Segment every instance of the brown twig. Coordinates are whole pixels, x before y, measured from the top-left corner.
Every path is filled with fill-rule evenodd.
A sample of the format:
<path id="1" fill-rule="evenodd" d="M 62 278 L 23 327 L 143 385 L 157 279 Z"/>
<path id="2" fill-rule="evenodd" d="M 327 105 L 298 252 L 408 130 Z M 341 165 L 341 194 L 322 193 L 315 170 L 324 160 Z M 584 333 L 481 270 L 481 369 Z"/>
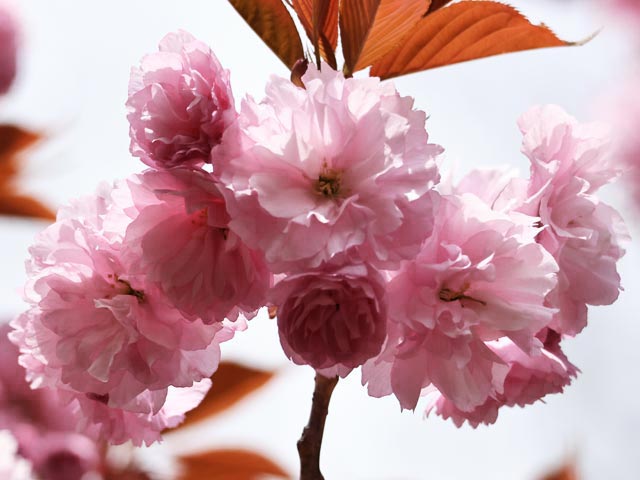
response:
<path id="1" fill-rule="evenodd" d="M 307 426 L 304 429 L 302 435 L 297 444 L 300 460 L 300 480 L 325 480 L 320 469 L 320 454 L 325 423 L 332 393 L 338 381 L 338 377 L 328 378 L 316 373 L 315 382 L 315 389 L 313 395 L 311 412 Z"/>

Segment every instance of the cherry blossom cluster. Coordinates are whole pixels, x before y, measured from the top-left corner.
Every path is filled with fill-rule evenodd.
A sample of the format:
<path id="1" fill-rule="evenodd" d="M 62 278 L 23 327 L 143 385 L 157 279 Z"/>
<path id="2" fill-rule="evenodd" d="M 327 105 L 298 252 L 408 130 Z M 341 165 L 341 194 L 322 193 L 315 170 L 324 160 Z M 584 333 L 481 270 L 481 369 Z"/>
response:
<path id="1" fill-rule="evenodd" d="M 131 122 L 132 152 L 156 167 L 112 185 L 102 185 L 94 196 L 77 201 L 59 211 L 56 222 L 40 234 L 30 252 L 26 298 L 32 307 L 13 323 L 12 339 L 22 348 L 21 362 L 33 387 L 56 388 L 60 397 L 77 411 L 81 429 L 114 442 L 153 443 L 163 430 L 181 423 L 185 412 L 197 406 L 208 390 L 220 359 L 220 345 L 246 326 L 245 320 L 265 303 L 272 276 L 259 252 L 250 249 L 230 228 L 222 184 L 201 166 L 209 162 L 211 136 L 227 129 L 236 119 L 226 74 L 208 47 L 184 33 L 167 36 L 161 43 L 160 52 L 144 58 L 140 68 L 133 71 L 128 104 Z"/>
<path id="2" fill-rule="evenodd" d="M 21 348 L 21 362 L 33 387 L 54 387 L 78 416 L 81 429 L 119 443 L 131 439 L 137 444 L 155 442 L 163 429 L 176 425 L 205 395 L 220 358 L 220 343 L 231 339 L 265 305 L 275 310 L 282 349 L 295 364 L 312 366 L 320 375 L 344 377 L 362 366 L 362 379 L 372 397 L 395 394 L 402 408 L 415 409 L 420 396 L 428 395 L 428 410 L 472 425 L 495 422 L 499 406 L 526 405 L 564 388 L 578 372 L 559 348 L 563 337 L 576 335 L 585 327 L 588 305 L 608 305 L 617 299 L 621 283 L 616 268 L 627 233 L 618 214 L 598 199 L 597 190 L 618 175 L 607 159 L 608 142 L 599 125 L 582 125 L 557 107 L 536 107 L 520 119 L 524 151 L 532 165 L 528 181 L 499 170 L 471 172 L 456 184 L 440 184 L 438 165 L 443 148 L 428 141 L 425 113 L 414 108 L 413 98 L 401 96 L 392 84 L 375 78 L 346 78 L 326 65 L 308 67 L 299 87 L 287 79 L 271 78 L 262 101 L 247 97 L 236 112 L 228 74 L 207 46 L 183 31 L 163 38 L 158 52 L 146 56 L 132 74 L 127 105 L 132 154 L 151 168 L 61 209 L 56 223 L 40 234 L 30 252 L 26 296 L 31 308 L 13 322 L 12 340 Z"/>
<path id="3" fill-rule="evenodd" d="M 427 412 L 433 411 L 460 424 L 494 423 L 500 406 L 529 405 L 549 393 L 561 392 L 578 372 L 559 348 L 562 337 L 577 335 L 587 323 L 587 305 L 609 305 L 617 299 L 621 283 L 615 265 L 624 253 L 621 243 L 629 236 L 618 213 L 598 199 L 595 192 L 618 174 L 606 157 L 608 145 L 603 125 L 582 125 L 555 106 L 533 108 L 520 119 L 524 153 L 531 161 L 531 175 L 527 181 L 505 171 L 493 170 L 471 172 L 456 185 L 444 187 L 432 237 L 427 239 L 416 259 L 403 265 L 388 284 L 389 334 L 383 353 L 365 364 L 363 378 L 372 396 L 395 394 L 403 408 L 414 409 L 421 394 L 429 397 Z"/>

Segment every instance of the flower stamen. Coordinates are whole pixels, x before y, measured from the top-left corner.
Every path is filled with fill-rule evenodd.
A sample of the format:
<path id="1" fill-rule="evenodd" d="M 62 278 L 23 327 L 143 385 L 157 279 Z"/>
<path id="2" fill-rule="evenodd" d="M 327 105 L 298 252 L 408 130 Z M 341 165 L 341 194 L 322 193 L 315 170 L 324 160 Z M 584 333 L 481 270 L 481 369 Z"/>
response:
<path id="1" fill-rule="evenodd" d="M 442 288 L 439 293 L 439 299 L 445 302 L 453 302 L 459 300 L 466 300 L 476 302 L 486 307 L 486 302 L 469 296 L 465 295 L 466 288 L 459 292 L 455 292 L 448 288 Z"/>
<path id="2" fill-rule="evenodd" d="M 327 198 L 334 199 L 340 195 L 342 184 L 342 171 L 337 169 L 329 168 L 325 160 L 315 186 L 316 192 Z"/>
<path id="3" fill-rule="evenodd" d="M 134 289 L 128 281 L 120 279 L 121 278 L 116 277 L 116 282 L 122 284 L 126 286 L 126 291 L 123 293 L 126 295 L 130 295 L 135 296 L 138 300 L 140 302 L 144 301 L 145 295 L 143 291 L 138 290 Z"/>

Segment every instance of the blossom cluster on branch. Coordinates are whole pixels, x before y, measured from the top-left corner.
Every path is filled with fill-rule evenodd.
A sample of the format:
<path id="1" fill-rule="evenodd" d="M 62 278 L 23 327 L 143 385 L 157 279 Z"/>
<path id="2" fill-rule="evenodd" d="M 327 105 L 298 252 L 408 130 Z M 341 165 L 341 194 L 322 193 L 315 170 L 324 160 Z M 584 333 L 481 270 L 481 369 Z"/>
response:
<path id="1" fill-rule="evenodd" d="M 581 124 L 557 107 L 536 107 L 522 117 L 523 151 L 531 163 L 531 176 L 525 180 L 501 170 L 472 171 L 457 183 L 440 184 L 438 165 L 443 148 L 428 141 L 425 113 L 414 108 L 413 98 L 401 96 L 392 84 L 371 77 L 347 78 L 327 65 L 309 66 L 299 86 L 286 79 L 271 78 L 261 103 L 247 97 L 236 112 L 228 75 L 207 45 L 180 31 L 161 40 L 159 52 L 148 55 L 132 73 L 127 104 L 132 153 L 151 168 L 61 209 L 56 222 L 41 233 L 31 248 L 26 293 L 30 309 L 13 322 L 12 340 L 21 348 L 21 362 L 33 387 L 53 387 L 76 414 L 81 430 L 118 442 L 152 443 L 163 429 L 176 425 L 205 395 L 220 358 L 220 344 L 233 338 L 263 306 L 275 307 L 282 349 L 294 363 L 313 367 L 320 375 L 344 377 L 360 366 L 370 396 L 396 395 L 402 408 L 415 409 L 420 396 L 428 396 L 428 410 L 473 425 L 494 422 L 500 406 L 525 405 L 563 389 L 578 372 L 559 348 L 563 337 L 577 335 L 586 325 L 588 305 L 608 305 L 616 300 L 621 284 L 615 265 L 624 253 L 625 227 L 616 211 L 598 199 L 597 190 L 618 175 L 607 157 L 608 142 L 601 126 Z"/>

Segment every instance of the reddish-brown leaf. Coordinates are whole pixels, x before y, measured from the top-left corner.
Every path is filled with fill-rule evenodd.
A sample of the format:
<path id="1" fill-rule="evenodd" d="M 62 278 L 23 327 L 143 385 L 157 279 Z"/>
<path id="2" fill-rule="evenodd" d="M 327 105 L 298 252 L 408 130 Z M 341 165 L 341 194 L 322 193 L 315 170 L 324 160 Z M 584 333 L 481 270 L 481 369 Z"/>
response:
<path id="1" fill-rule="evenodd" d="M 19 169 L 17 161 L 20 152 L 37 142 L 40 137 L 36 134 L 11 125 L 0 125 L 0 184 L 4 184 L 12 182 Z"/>
<path id="2" fill-rule="evenodd" d="M 228 0 L 249 25 L 281 60 L 291 69 L 297 60 L 304 57 L 303 46 L 294 22 L 282 0 Z"/>
<path id="3" fill-rule="evenodd" d="M 371 75 L 387 78 L 499 54 L 540 48 L 573 45 L 560 39 L 546 25 L 533 25 L 513 7 L 499 3 L 487 1 L 470 1 L 466 0 L 440 9 L 420 20 L 401 42 L 399 46 L 373 65 L 371 71 Z"/>
<path id="4" fill-rule="evenodd" d="M 19 193 L 16 184 L 17 177 L 20 171 L 19 164 L 23 150 L 37 142 L 40 138 L 37 134 L 27 131 L 15 126 L 7 125 L 0 125 L 0 214 L 27 217 L 41 218 L 49 220 L 55 219 L 55 214 L 40 202 L 28 196 Z"/>
<path id="5" fill-rule="evenodd" d="M 332 68 L 337 69 L 337 64 L 335 54 L 338 38 L 338 12 L 339 0 L 293 0 L 293 6 L 303 26 L 308 37 L 314 46 L 316 53 L 322 56 Z"/>
<path id="6" fill-rule="evenodd" d="M 422 17 L 429 8 L 430 0 L 347 0 L 340 3 L 340 28 L 345 64 L 345 71 L 347 75 L 367 67 L 396 47 L 406 34 Z"/>
<path id="7" fill-rule="evenodd" d="M 0 192 L 0 215 L 6 215 L 44 219 L 49 220 L 55 220 L 55 213 L 36 199 L 27 196 L 5 191 Z"/>
<path id="8" fill-rule="evenodd" d="M 199 406 L 187 413 L 185 422 L 179 428 L 184 427 L 213 416 L 230 407 L 248 395 L 262 386 L 273 377 L 274 372 L 253 369 L 233 362 L 221 362 L 216 372 L 212 377 L 212 387 Z"/>
<path id="9" fill-rule="evenodd" d="M 226 450 L 215 450 L 179 458 L 183 469 L 180 480 L 253 480 L 261 478 L 267 475 L 279 478 L 291 478 L 284 470 L 274 462 L 260 454 L 244 450 L 224 449 Z"/>

